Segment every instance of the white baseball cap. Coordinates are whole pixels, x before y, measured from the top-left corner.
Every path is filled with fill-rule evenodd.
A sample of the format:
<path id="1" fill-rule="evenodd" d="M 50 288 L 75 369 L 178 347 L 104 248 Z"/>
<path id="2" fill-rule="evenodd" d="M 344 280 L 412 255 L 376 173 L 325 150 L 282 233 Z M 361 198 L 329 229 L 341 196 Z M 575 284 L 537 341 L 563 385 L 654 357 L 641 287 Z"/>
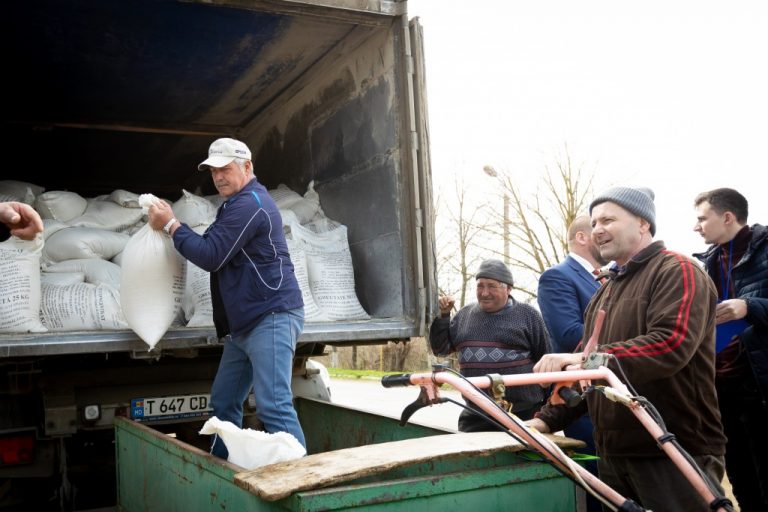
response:
<path id="1" fill-rule="evenodd" d="M 241 158 L 247 160 L 251 160 L 251 152 L 244 142 L 229 138 L 221 138 L 216 140 L 210 145 L 207 159 L 198 165 L 198 169 L 202 171 L 206 170 L 211 167 L 219 168 L 227 165 L 236 158 Z"/>

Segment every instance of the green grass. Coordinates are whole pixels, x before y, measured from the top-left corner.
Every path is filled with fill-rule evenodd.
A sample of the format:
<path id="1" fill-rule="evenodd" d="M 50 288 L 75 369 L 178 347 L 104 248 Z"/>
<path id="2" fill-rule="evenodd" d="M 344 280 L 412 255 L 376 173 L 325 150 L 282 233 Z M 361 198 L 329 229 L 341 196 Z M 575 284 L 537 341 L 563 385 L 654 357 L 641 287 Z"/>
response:
<path id="1" fill-rule="evenodd" d="M 387 372 L 372 370 L 359 370 L 339 368 L 327 368 L 330 375 L 333 378 L 362 379 L 380 380 L 382 376 L 404 373 L 402 372 Z"/>
<path id="2" fill-rule="evenodd" d="M 413 373 L 411 372 L 390 372 L 371 370 L 359 370 L 339 368 L 331 368 L 327 368 L 331 378 L 355 379 L 376 380 L 381 380 L 382 377 L 388 375 L 396 375 L 406 373 Z M 445 383 L 441 389 L 454 390 L 452 386 Z"/>

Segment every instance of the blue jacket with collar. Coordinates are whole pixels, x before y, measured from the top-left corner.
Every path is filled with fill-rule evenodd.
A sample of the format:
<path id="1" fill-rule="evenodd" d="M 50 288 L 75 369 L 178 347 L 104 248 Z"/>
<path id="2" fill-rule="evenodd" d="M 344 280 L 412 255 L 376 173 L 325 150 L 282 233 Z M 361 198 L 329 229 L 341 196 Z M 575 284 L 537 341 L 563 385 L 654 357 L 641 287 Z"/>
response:
<path id="1" fill-rule="evenodd" d="M 751 227 L 752 238 L 745 253 L 739 262 L 732 267 L 731 276 L 734 285 L 735 297 L 747 301 L 747 315 L 745 319 L 750 325 L 741 335 L 741 341 L 747 352 L 748 358 L 761 390 L 763 399 L 768 401 L 768 227 L 756 223 Z M 712 276 L 719 263 L 718 246 L 714 245 L 704 253 L 694 254 L 695 257 L 704 262 L 707 272 Z"/>
<path id="2" fill-rule="evenodd" d="M 267 313 L 286 311 L 304 306 L 302 296 L 289 255 L 278 208 L 264 186 L 254 178 L 237 193 L 228 198 L 219 208 L 214 223 L 210 225 L 203 235 L 199 235 L 183 223 L 173 234 L 175 248 L 192 263 L 211 273 L 211 291 L 215 326 L 219 337 L 229 334 L 236 336 L 250 332 Z"/>
<path id="3" fill-rule="evenodd" d="M 538 304 L 550 335 L 553 352 L 560 353 L 573 352 L 576 347 L 583 337 L 584 321 L 583 315 L 587 305 L 600 285 L 595 276 L 590 273 L 572 257 L 568 256 L 564 261 L 548 269 L 541 274 L 538 284 Z"/>

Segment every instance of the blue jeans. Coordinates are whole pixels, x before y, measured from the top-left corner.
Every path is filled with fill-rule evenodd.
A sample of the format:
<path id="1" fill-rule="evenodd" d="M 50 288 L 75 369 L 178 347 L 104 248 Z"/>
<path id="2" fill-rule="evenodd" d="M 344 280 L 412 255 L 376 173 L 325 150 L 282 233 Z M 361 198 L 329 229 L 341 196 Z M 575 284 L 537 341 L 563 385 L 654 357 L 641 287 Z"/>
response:
<path id="1" fill-rule="evenodd" d="M 290 311 L 267 314 L 257 326 L 247 334 L 230 338 L 225 342 L 221 359 L 211 392 L 211 405 L 215 416 L 221 420 L 231 422 L 242 429 L 243 403 L 253 387 L 257 416 L 268 433 L 287 432 L 295 436 L 302 445 L 306 446 L 304 435 L 292 402 L 291 380 L 294 354 L 297 340 L 304 326 L 304 308 L 298 308 Z M 228 458 L 228 451 L 222 440 L 214 436 L 211 448 L 212 454 L 224 459 Z"/>

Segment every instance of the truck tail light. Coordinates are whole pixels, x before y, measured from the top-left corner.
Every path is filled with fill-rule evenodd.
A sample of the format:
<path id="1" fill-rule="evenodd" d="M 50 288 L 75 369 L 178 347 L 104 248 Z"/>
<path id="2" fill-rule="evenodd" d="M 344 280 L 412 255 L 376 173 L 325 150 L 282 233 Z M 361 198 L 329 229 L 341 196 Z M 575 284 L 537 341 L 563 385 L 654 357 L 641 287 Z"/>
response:
<path id="1" fill-rule="evenodd" d="M 19 433 L 18 432 L 8 435 L 4 435 L 0 436 L 0 466 L 6 466 L 30 463 L 34 461 L 35 435 L 34 431 Z"/>

